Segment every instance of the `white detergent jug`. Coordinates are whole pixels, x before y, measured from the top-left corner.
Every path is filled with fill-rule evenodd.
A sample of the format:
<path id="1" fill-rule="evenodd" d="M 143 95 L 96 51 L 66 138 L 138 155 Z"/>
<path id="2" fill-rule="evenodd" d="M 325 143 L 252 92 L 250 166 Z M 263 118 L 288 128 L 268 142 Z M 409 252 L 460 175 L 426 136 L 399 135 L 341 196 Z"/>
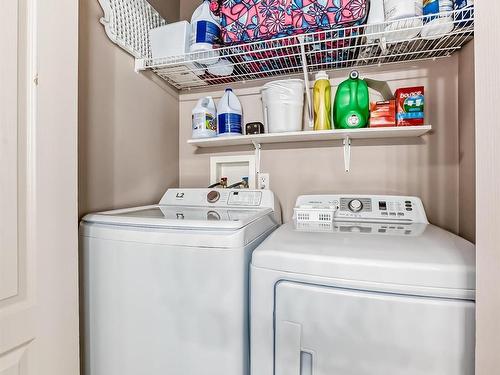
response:
<path id="1" fill-rule="evenodd" d="M 192 139 L 201 138 L 206 138 L 213 137 L 217 136 L 217 116 L 216 107 L 213 98 L 209 96 L 200 99 L 195 107 L 192 112 Z"/>
<path id="2" fill-rule="evenodd" d="M 218 115 L 218 136 L 238 135 L 242 135 L 242 107 L 240 102 L 236 95 L 233 93 L 232 89 L 226 89 L 224 96 L 221 99 L 217 107 Z"/>
<path id="3" fill-rule="evenodd" d="M 197 62 L 206 65 L 216 64 L 219 60 L 219 51 L 213 49 L 215 44 L 220 36 L 220 21 L 214 16 L 210 10 L 210 0 L 206 0 L 194 11 L 191 21 L 192 27 L 190 52 L 201 52 L 196 55 Z"/>

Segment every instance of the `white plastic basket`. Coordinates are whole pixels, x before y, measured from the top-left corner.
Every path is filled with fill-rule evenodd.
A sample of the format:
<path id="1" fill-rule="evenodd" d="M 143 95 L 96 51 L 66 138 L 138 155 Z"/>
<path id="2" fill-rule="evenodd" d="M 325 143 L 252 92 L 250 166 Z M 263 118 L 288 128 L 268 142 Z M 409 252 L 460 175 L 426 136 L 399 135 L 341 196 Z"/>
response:
<path id="1" fill-rule="evenodd" d="M 306 206 L 302 206 L 294 208 L 294 217 L 297 223 L 302 223 L 306 222 L 311 223 L 332 223 L 335 217 L 336 207 L 332 206 L 328 207 Z"/>
<path id="2" fill-rule="evenodd" d="M 334 223 L 332 222 L 297 222 L 296 220 L 295 224 L 295 228 L 297 231 L 308 232 L 332 232 L 334 228 Z"/>

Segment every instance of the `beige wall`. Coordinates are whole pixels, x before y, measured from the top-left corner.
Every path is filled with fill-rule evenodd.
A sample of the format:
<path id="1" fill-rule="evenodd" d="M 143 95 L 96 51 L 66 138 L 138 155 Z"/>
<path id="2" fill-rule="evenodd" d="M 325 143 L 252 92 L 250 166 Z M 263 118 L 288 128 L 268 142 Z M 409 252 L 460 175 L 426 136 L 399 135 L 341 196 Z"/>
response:
<path id="1" fill-rule="evenodd" d="M 97 0 L 80 0 L 80 9 L 79 135 L 79 214 L 111 208 L 147 204 L 158 201 L 165 190 L 178 185 L 178 99 L 176 93 L 167 91 L 143 75 L 134 73 L 134 59 L 109 41 L 103 27 L 99 22 L 102 12 Z M 176 2 L 164 1 L 169 6 L 157 8 L 164 14 L 171 8 L 174 13 L 171 18 L 177 18 L 178 7 L 171 5 Z"/>
<path id="2" fill-rule="evenodd" d="M 180 7 L 180 0 L 147 0 L 168 22 L 175 22 L 179 20 Z"/>
<path id="3" fill-rule="evenodd" d="M 483 0 L 475 3 L 475 45 L 476 105 L 477 199 L 477 303 L 477 328 L 476 375 L 489 375 L 498 374 L 500 370 L 500 321 L 499 317 L 500 307 L 500 190 L 500 137 L 499 102 L 500 70 L 498 66 L 500 58 L 500 51 L 497 47 L 500 39 L 500 28 L 498 24 L 498 14 L 500 14 L 500 2 L 491 0 Z"/>
<path id="4" fill-rule="evenodd" d="M 426 85 L 427 122 L 435 126 L 433 134 L 419 139 L 368 141 L 354 141 L 352 152 L 352 172 L 346 173 L 343 169 L 343 150 L 339 142 L 320 143 L 309 149 L 302 144 L 265 145 L 262 154 L 262 171 L 270 173 L 271 188 L 277 195 L 283 207 L 284 219 L 288 220 L 293 212 L 294 201 L 299 194 L 329 192 L 379 193 L 416 195 L 422 197 L 431 221 L 454 232 L 459 233 L 459 141 L 458 112 L 458 55 L 448 59 L 405 66 L 362 71 L 363 75 L 376 79 L 388 80 L 392 88 L 415 85 Z M 209 179 L 209 160 L 211 155 L 234 155 L 226 149 L 210 150 L 198 150 L 186 143 L 191 133 L 191 111 L 200 95 L 194 94 L 180 95 L 180 178 L 182 187 L 196 187 L 208 185 Z M 262 121 L 262 109 L 258 87 L 235 90 L 242 102 L 245 114 L 244 121 Z M 337 84 L 346 76 L 347 72 L 334 74 L 333 84 Z M 242 154 L 252 154 L 251 148 L 238 148 L 230 150 Z M 218 99 L 223 92 L 219 91 L 211 94 Z"/>
<path id="5" fill-rule="evenodd" d="M 193 13 L 196 8 L 200 5 L 201 1 L 202 0 L 180 0 L 180 20 L 186 20 L 190 21 Z"/>
<path id="6" fill-rule="evenodd" d="M 459 195 L 460 199 L 459 216 L 459 234 L 463 237 L 473 242 L 475 241 L 475 229 L 476 219 L 475 215 L 476 203 L 475 178 L 475 93 L 474 84 L 475 86 L 474 64 L 474 41 L 465 46 L 459 54 L 459 129 L 460 150 L 459 171 Z"/>

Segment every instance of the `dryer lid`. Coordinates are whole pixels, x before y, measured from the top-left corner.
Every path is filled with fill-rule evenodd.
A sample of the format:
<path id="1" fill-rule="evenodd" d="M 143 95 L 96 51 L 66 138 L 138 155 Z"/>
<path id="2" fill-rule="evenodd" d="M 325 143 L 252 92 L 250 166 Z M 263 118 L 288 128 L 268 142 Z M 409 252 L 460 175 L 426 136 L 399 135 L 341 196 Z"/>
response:
<path id="1" fill-rule="evenodd" d="M 248 208 L 206 207 L 172 206 L 160 205 L 149 206 L 118 210 L 88 215 L 84 217 L 83 221 L 87 223 L 93 223 L 120 226 L 142 227 L 153 228 L 196 229 L 201 231 L 206 230 L 234 230 L 241 229 L 259 218 L 272 212 L 271 208 L 252 209 Z"/>
<path id="2" fill-rule="evenodd" d="M 335 222 L 333 227 L 324 232 L 297 229 L 294 223 L 285 224 L 271 235 L 253 254 L 252 266 L 291 273 L 339 279 L 346 281 L 388 284 L 396 284 L 411 293 L 412 288 L 435 288 L 471 291 L 475 291 L 475 248 L 473 244 L 451 233 L 432 225 L 422 224 L 400 224 Z"/>

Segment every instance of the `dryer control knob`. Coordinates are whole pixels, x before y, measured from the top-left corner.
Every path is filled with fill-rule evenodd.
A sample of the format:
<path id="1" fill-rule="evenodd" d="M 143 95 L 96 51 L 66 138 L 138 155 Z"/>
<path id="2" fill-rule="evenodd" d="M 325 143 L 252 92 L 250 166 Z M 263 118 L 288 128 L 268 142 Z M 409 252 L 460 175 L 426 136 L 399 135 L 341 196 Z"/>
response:
<path id="1" fill-rule="evenodd" d="M 210 203 L 216 203 L 220 198 L 220 193 L 217 191 L 210 191 L 207 195 L 207 201 Z"/>
<path id="2" fill-rule="evenodd" d="M 359 212 L 363 209 L 363 205 L 361 201 L 357 199 L 356 199 L 349 201 L 349 209 L 353 212 Z"/>

